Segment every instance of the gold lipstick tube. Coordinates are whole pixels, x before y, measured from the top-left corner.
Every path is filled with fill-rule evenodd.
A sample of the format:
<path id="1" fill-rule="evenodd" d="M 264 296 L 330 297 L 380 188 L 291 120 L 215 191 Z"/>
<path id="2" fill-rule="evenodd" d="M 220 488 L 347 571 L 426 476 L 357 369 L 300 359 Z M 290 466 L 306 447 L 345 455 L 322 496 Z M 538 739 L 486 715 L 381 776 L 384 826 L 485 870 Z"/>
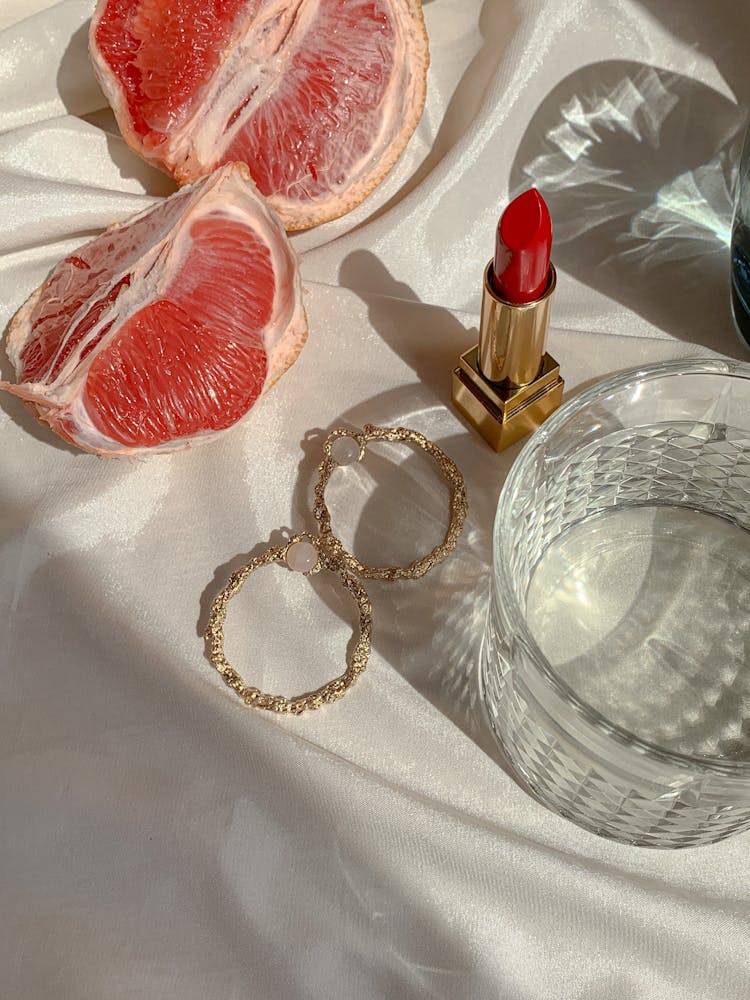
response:
<path id="1" fill-rule="evenodd" d="M 492 265 L 492 260 L 485 270 L 478 345 L 463 354 L 453 372 L 452 395 L 454 406 L 497 452 L 502 450 L 536 429 L 561 403 L 564 386 L 558 363 L 545 351 L 551 300 L 556 284 L 556 273 L 551 264 L 546 290 L 538 300 L 521 305 L 508 302 L 498 295 L 491 283 Z"/>

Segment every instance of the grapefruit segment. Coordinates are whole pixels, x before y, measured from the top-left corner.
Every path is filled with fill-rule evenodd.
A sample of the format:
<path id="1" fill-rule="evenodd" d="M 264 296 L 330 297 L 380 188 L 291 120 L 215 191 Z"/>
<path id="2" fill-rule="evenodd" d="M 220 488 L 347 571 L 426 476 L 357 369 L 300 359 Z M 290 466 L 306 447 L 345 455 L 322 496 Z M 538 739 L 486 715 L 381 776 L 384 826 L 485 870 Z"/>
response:
<path id="1" fill-rule="evenodd" d="M 345 213 L 357 205 L 387 173 L 401 154 L 419 120 L 425 103 L 428 51 L 420 0 L 227 0 L 221 4 L 195 0 L 98 0 L 90 31 L 90 49 L 96 73 L 117 118 L 122 134 L 135 150 L 185 183 L 207 174 L 218 165 L 236 160 L 246 162 L 258 186 L 290 230 L 305 228 Z"/>
<path id="2" fill-rule="evenodd" d="M 243 164 L 223 166 L 209 178 L 185 188 L 160 205 L 101 235 L 59 264 L 18 313 L 9 330 L 7 348 L 19 382 L 0 386 L 26 400 L 38 416 L 68 441 L 100 454 L 128 454 L 146 449 L 169 450 L 207 438 L 237 422 L 296 357 L 307 334 L 296 257 L 277 218 L 260 197 Z"/>
<path id="3" fill-rule="evenodd" d="M 162 299 L 145 307 L 124 323 L 106 353 L 97 356 L 90 367 L 84 389 L 87 410 L 98 430 L 130 448 L 149 447 L 229 427 L 248 411 L 261 391 L 265 379 L 267 359 L 262 343 L 239 339 L 226 342 L 226 337 L 192 318 L 182 307 L 171 301 Z"/>

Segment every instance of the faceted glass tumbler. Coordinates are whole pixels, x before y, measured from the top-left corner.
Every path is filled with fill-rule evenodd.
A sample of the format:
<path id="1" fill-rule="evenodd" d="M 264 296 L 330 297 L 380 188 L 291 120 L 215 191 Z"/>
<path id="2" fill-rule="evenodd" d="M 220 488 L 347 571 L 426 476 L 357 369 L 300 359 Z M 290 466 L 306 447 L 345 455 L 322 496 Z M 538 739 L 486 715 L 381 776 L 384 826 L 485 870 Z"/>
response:
<path id="1" fill-rule="evenodd" d="M 655 365 L 617 375 L 581 393 L 545 422 L 524 447 L 502 490 L 494 527 L 492 594 L 480 665 L 481 692 L 491 725 L 511 765 L 532 793 L 549 808 L 594 832 L 629 844 L 674 848 L 711 843 L 750 826 L 750 364 L 699 360 Z"/>

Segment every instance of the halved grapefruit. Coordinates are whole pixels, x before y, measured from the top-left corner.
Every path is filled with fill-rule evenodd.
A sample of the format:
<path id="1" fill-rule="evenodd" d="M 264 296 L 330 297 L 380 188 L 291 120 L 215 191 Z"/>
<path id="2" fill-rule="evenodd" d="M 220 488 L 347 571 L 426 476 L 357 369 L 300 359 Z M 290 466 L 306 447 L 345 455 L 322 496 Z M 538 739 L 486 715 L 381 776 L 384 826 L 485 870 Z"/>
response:
<path id="1" fill-rule="evenodd" d="M 171 450 L 212 436 L 244 417 L 257 398 L 292 364 L 306 339 L 307 328 L 296 256 L 278 219 L 258 193 L 244 164 L 223 166 L 207 179 L 185 188 L 156 206 L 105 232 L 59 264 L 16 314 L 8 332 L 7 351 L 16 371 L 17 383 L 0 382 L 0 386 L 28 402 L 38 417 L 61 436 L 85 450 L 102 454 L 130 454 L 144 450 Z"/>
<path id="2" fill-rule="evenodd" d="M 95 71 L 125 139 L 136 151 L 177 178 L 180 183 L 193 181 L 226 162 L 242 160 L 289 230 L 304 229 L 346 213 L 360 203 L 397 161 L 419 121 L 425 102 L 428 47 L 420 0 L 169 0 L 98 0 L 90 30 L 90 50 Z"/>

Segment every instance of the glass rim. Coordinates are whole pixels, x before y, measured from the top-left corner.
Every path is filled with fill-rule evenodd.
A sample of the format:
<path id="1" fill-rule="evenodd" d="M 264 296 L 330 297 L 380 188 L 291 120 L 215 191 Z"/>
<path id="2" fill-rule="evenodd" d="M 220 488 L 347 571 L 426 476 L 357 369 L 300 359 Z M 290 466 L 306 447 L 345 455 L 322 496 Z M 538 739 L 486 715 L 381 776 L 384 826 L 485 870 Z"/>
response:
<path id="1" fill-rule="evenodd" d="M 628 369 L 600 381 L 583 390 L 565 403 L 536 430 L 518 454 L 503 485 L 497 507 L 493 531 L 493 556 L 498 555 L 500 565 L 507 567 L 510 563 L 511 550 L 510 511 L 522 475 L 548 440 L 575 414 L 583 410 L 594 401 L 636 382 L 648 382 L 680 374 L 721 375 L 750 380 L 750 363 L 723 359 L 692 359 L 653 363 Z M 674 765 L 729 775 L 750 776 L 750 761 L 732 760 L 673 751 L 643 738 L 614 722 L 582 698 L 552 667 L 531 633 L 507 573 L 498 574 L 493 560 L 492 573 L 504 614 L 509 621 L 512 634 L 521 641 L 531 657 L 534 667 L 580 717 L 598 731 L 622 744 L 638 749 L 653 758 Z"/>

